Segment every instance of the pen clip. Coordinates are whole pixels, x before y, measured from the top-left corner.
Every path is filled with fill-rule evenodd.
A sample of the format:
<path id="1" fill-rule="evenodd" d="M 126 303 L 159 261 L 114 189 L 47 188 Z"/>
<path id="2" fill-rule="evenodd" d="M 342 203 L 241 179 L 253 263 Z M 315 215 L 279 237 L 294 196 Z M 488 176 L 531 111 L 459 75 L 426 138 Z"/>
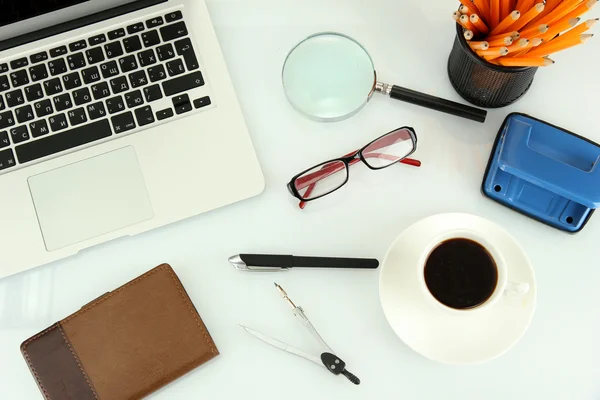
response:
<path id="1" fill-rule="evenodd" d="M 239 268 L 237 269 L 246 271 L 255 272 L 276 272 L 287 271 L 290 269 L 286 267 L 275 267 L 255 266 L 247 266 L 244 268 Z"/>

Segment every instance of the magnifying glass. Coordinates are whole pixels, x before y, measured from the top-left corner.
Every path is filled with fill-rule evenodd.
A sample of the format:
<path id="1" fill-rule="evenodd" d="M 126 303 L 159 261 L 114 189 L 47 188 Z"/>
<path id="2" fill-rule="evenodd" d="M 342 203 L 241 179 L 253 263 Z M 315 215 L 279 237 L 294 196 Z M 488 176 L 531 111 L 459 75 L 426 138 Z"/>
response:
<path id="1" fill-rule="evenodd" d="M 380 92 L 392 98 L 483 123 L 487 115 L 487 111 L 436 97 L 398 86 L 384 83 L 378 81 L 373 61 L 365 48 L 353 39 L 340 33 L 326 32 L 310 36 L 294 47 L 287 56 L 282 73 L 283 85 L 287 98 L 296 110 L 309 117 L 321 121 L 339 121 L 354 115 L 366 104 L 374 92 Z"/>

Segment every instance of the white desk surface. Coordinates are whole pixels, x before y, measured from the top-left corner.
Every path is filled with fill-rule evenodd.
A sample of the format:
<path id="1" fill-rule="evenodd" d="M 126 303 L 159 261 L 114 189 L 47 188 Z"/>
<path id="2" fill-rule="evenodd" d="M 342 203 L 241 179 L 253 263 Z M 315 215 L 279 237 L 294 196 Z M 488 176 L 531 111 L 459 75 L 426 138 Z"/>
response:
<path id="1" fill-rule="evenodd" d="M 169 262 L 177 272 L 221 351 L 221 356 L 151 396 L 155 399 L 414 399 L 507 400 L 531 399 L 600 400 L 600 273 L 599 262 L 600 216 L 594 216 L 582 232 L 571 236 L 528 219 L 481 196 L 480 185 L 494 137 L 504 117 L 512 111 L 525 112 L 599 141 L 600 37 L 584 46 L 555 56 L 556 65 L 539 71 L 531 91 L 515 106 L 491 111 L 484 125 L 375 96 L 360 114 L 342 123 L 326 124 L 309 121 L 292 110 L 285 100 L 279 77 L 285 54 L 299 40 L 316 31 L 333 30 L 347 33 L 362 42 L 374 57 L 380 79 L 459 101 L 447 78 L 446 63 L 455 30 L 450 15 L 458 2 L 381 0 L 211 0 L 208 5 L 266 177 L 267 187 L 261 196 L 142 235 L 108 243 L 65 260 L 0 280 L 0 399 L 40 399 L 40 394 L 18 349 L 21 341 L 78 309 L 83 304 L 163 262 Z M 294 271 L 277 274 L 241 273 L 227 263 L 228 256 L 242 252 L 286 253 L 303 255 L 383 257 L 395 237 L 410 224 L 429 215 L 444 212 L 470 212 L 501 224 L 521 243 L 535 267 L 538 287 L 538 307 L 529 331 L 511 352 L 488 364 L 460 367 L 437 364 L 415 353 L 397 338 L 384 317 L 378 297 L 378 271 Z M 423 168 L 400 167 L 374 172 L 362 166 L 353 167 L 349 184 L 342 190 L 301 210 L 284 187 L 292 175 L 318 162 L 341 155 L 400 125 L 414 126 L 420 139 L 416 157 L 423 161 Z M 276 350 L 245 333 L 238 324 L 246 325 L 308 350 L 316 346 L 272 286 L 276 279 L 297 303 L 301 304 L 319 331 L 364 383 L 357 387 L 306 361 Z"/>

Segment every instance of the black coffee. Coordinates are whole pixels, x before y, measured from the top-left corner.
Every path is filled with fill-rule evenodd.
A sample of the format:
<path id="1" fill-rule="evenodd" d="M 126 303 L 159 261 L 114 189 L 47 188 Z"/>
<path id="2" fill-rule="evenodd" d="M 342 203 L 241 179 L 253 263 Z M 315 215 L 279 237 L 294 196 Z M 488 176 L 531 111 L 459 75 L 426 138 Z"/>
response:
<path id="1" fill-rule="evenodd" d="M 497 267 L 491 255 L 481 244 L 468 239 L 459 238 L 447 240 L 441 243 L 435 248 L 427 259 L 424 271 L 425 282 L 432 295 L 440 302 L 449 307 L 457 309 L 466 309 L 475 307 L 487 301 L 493 293 L 496 287 L 498 279 Z"/>

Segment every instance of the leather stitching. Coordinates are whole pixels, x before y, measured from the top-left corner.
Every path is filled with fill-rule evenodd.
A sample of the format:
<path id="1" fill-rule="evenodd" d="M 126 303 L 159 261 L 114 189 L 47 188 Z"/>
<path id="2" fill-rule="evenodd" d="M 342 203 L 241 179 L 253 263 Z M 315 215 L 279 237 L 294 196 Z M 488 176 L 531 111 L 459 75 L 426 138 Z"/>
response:
<path id="1" fill-rule="evenodd" d="M 27 346 L 32 342 L 43 336 L 49 332 L 57 328 L 59 324 L 55 324 L 50 327 L 27 340 L 21 347 L 27 363 L 35 378 L 38 384 L 44 395 L 44 398 L 49 400 L 50 398 L 48 393 L 44 387 L 38 374 L 32 363 L 27 350 Z"/>
<path id="2" fill-rule="evenodd" d="M 65 342 L 68 346 L 71 353 L 87 383 L 94 396 L 94 398 L 98 400 L 99 399 L 97 394 L 91 382 L 83 368 L 70 343 L 67 339 L 61 326 L 58 323 L 58 328 Z"/>

